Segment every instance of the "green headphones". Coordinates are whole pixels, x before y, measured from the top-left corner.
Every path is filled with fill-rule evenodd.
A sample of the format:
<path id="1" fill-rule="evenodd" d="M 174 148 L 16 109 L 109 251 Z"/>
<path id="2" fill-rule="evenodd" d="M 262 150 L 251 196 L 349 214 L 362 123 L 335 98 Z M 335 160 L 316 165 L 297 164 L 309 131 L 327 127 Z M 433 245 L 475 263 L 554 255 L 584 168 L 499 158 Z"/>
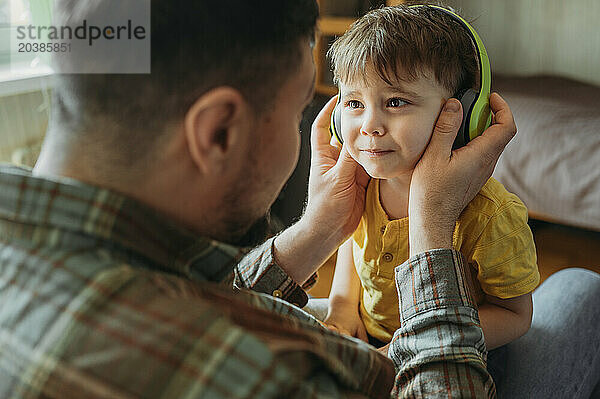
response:
<path id="1" fill-rule="evenodd" d="M 470 37 L 473 41 L 479 63 L 480 81 L 480 88 L 477 90 L 470 88 L 456 93 L 454 97 L 460 100 L 463 108 L 463 118 L 460 129 L 454 142 L 453 149 L 461 147 L 465 145 L 480 134 L 491 125 L 492 116 L 489 104 L 489 100 L 491 88 L 491 70 L 488 56 L 484 44 L 476 32 L 463 18 L 451 11 L 439 6 L 431 5 L 413 5 L 408 8 L 419 7 L 429 7 L 437 9 L 451 16 L 465 27 Z M 330 133 L 335 136 L 339 143 L 343 143 L 341 132 L 341 115 L 340 98 L 331 116 Z"/>

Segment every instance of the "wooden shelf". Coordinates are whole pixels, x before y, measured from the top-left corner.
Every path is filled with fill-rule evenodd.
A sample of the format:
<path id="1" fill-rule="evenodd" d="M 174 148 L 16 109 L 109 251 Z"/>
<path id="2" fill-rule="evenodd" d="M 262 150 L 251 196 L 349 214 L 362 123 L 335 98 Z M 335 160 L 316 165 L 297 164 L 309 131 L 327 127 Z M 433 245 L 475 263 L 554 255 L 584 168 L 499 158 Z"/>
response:
<path id="1" fill-rule="evenodd" d="M 333 86 L 322 81 L 323 73 L 323 68 L 328 67 L 326 56 L 327 49 L 323 45 L 324 37 L 339 36 L 344 34 L 356 19 L 351 17 L 335 17 L 325 15 L 319 18 L 318 25 L 319 35 L 316 40 L 314 51 L 314 56 L 316 68 L 316 85 L 315 89 L 317 93 L 329 96 L 337 94 L 337 87 Z M 405 0 L 387 0 L 386 5 L 391 6 L 401 4 Z M 320 4 L 328 0 L 318 0 Z"/>
<path id="2" fill-rule="evenodd" d="M 319 19 L 318 23 L 318 27 L 321 35 L 326 36 L 341 35 L 345 33 L 353 22 L 356 21 L 356 18 L 344 17 L 328 17 L 326 16 Z"/>
<path id="3" fill-rule="evenodd" d="M 338 88 L 335 86 L 330 85 L 321 83 L 317 84 L 316 83 L 315 91 L 320 94 L 331 97 L 332 96 L 336 95 L 338 92 Z"/>
<path id="4" fill-rule="evenodd" d="M 323 71 L 328 65 L 326 58 L 326 52 L 327 50 L 323 44 L 326 37 L 337 36 L 343 35 L 354 21 L 356 21 L 356 18 L 344 17 L 332 17 L 324 16 L 319 19 L 318 23 L 319 35 L 316 40 L 314 51 L 314 56 L 316 67 L 316 84 L 315 91 L 320 94 L 327 96 L 332 96 L 338 93 L 337 87 L 326 83 L 322 81 Z"/>

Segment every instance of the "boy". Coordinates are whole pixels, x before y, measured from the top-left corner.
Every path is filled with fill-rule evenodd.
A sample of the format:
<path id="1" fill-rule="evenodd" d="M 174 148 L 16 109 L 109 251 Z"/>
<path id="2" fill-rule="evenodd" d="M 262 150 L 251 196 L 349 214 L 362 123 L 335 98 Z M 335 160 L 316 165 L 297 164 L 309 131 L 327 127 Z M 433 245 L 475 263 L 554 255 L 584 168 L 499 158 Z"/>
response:
<path id="1" fill-rule="evenodd" d="M 350 239 L 340 247 L 329 303 L 329 310 L 325 321 L 331 328 L 381 346 L 388 342 L 399 325 L 397 296 L 394 281 L 394 267 L 408 259 L 408 200 L 412 172 L 428 143 L 435 121 L 445 101 L 459 91 L 477 86 L 478 66 L 473 43 L 465 28 L 453 16 L 432 7 L 415 7 L 397 6 L 374 10 L 364 16 L 333 44 L 330 54 L 334 67 L 334 75 L 340 89 L 341 133 L 351 155 L 372 178 L 367 189 L 365 210 L 358 228 Z M 507 344 L 524 334 L 530 328 L 532 311 L 531 293 L 539 282 L 533 238 L 527 223 L 527 211 L 523 203 L 494 179 L 490 179 L 461 215 L 454 231 L 453 246 L 465 255 L 477 277 L 472 279 L 478 293 L 479 316 L 488 350 Z"/>

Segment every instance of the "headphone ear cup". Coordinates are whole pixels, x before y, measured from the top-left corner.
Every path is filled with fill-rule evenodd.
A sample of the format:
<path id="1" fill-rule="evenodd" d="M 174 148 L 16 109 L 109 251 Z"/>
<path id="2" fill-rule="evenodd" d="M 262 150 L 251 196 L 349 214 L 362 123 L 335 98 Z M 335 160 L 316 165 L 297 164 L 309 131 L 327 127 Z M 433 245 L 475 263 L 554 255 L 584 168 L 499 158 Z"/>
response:
<path id="1" fill-rule="evenodd" d="M 341 106 L 339 102 L 338 102 L 335 107 L 331 115 L 330 132 L 334 138 L 335 137 L 340 144 L 343 144 L 343 141 L 341 133 Z"/>
<path id="2" fill-rule="evenodd" d="M 467 144 L 470 140 L 470 118 L 472 110 L 478 95 L 477 91 L 473 89 L 469 89 L 461 91 L 457 94 L 456 98 L 461 102 L 462 106 L 463 116 L 460 128 L 454 143 L 453 145 L 453 149 L 459 148 Z"/>

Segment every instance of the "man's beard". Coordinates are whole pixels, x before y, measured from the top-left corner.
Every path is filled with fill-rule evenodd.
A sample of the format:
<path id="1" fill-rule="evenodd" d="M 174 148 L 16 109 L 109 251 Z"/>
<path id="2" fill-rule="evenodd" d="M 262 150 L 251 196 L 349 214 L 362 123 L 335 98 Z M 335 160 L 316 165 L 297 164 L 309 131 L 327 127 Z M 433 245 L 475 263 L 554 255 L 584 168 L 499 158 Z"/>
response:
<path id="1" fill-rule="evenodd" d="M 271 224 L 270 209 L 263 214 L 252 210 L 247 201 L 253 189 L 257 189 L 254 185 L 250 184 L 251 179 L 247 179 L 238 185 L 236 189 L 230 191 L 223 199 L 223 209 L 225 213 L 222 220 L 222 236 L 221 241 L 241 247 L 254 247 L 264 242 L 267 238 L 269 234 L 273 232 Z"/>
<path id="2" fill-rule="evenodd" d="M 276 232 L 271 222 L 270 208 L 265 212 L 263 207 L 259 212 L 255 206 L 260 199 L 253 198 L 257 191 L 271 186 L 259 178 L 258 179 L 255 168 L 260 162 L 254 158 L 255 153 L 250 153 L 247 165 L 242 170 L 246 173 L 223 198 L 223 208 L 226 212 L 222 221 L 224 229 L 223 230 L 225 238 L 221 241 L 241 247 L 254 247 L 264 242 L 268 237 Z"/>
<path id="3" fill-rule="evenodd" d="M 272 233 L 270 213 L 269 211 L 267 214 L 262 216 L 248 227 L 247 224 L 242 226 L 239 222 L 230 224 L 228 227 L 229 235 L 231 238 L 230 244 L 241 247 L 254 247 L 262 243 L 267 239 L 268 235 Z"/>

